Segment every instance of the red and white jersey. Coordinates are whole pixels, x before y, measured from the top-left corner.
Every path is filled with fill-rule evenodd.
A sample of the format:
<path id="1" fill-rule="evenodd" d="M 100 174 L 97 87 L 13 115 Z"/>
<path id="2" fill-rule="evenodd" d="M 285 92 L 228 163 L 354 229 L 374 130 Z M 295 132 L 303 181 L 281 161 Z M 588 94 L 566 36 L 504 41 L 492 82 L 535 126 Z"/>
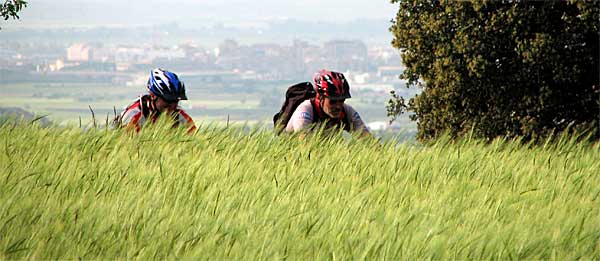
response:
<path id="1" fill-rule="evenodd" d="M 318 108 L 314 108 L 313 103 L 309 98 L 300 104 L 293 113 L 286 127 L 286 132 L 296 132 L 304 129 L 308 127 L 312 124 L 326 120 L 335 121 L 335 119 L 328 118 L 323 112 L 319 112 L 323 115 L 317 115 L 319 114 Z M 344 104 L 344 109 L 342 117 L 345 121 L 350 123 L 345 130 L 350 131 L 361 131 L 368 132 L 368 129 L 357 111 L 351 106 L 347 104 Z M 340 123 L 344 120 L 338 120 Z"/>
<path id="2" fill-rule="evenodd" d="M 156 113 L 153 109 L 152 101 L 148 95 L 144 95 L 125 108 L 125 110 L 120 114 L 119 121 L 120 126 L 134 127 L 137 132 L 149 119 L 152 123 L 157 120 L 159 113 Z M 196 130 L 196 127 L 191 117 L 182 109 L 179 106 L 176 111 L 177 115 L 177 120 L 176 124 L 180 126 L 190 126 L 188 132 L 190 133 Z"/>

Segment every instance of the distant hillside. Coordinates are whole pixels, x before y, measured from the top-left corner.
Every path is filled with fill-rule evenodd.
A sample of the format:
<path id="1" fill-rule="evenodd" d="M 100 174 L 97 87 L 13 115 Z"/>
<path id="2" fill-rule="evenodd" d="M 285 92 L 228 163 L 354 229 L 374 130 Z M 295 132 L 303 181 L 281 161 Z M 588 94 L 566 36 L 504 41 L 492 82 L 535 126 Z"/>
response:
<path id="1" fill-rule="evenodd" d="M 38 117 L 44 117 L 39 119 L 38 119 L 42 124 L 43 125 L 47 125 L 51 123 L 49 120 L 41 115 L 37 115 L 33 113 L 23 109 L 14 107 L 5 107 L 7 108 L 0 107 L 0 124 L 4 123 L 8 120 L 11 119 L 27 121 L 31 121 L 37 119 Z"/>
<path id="2" fill-rule="evenodd" d="M 245 44 L 271 42 L 269 43 L 286 44 L 296 39 L 307 40 L 317 44 L 334 39 L 360 39 L 369 44 L 387 44 L 393 39 L 388 29 L 391 24 L 388 18 L 383 19 L 358 19 L 342 23 L 317 21 L 309 21 L 294 19 L 281 19 L 252 21 L 233 23 L 218 22 L 204 23 L 200 26 L 191 25 L 187 23 L 166 23 L 154 25 L 136 26 L 137 25 L 108 27 L 103 26 L 84 28 L 66 26 L 54 28 L 8 28 L 2 31 L 2 36 L 13 41 L 23 42 L 50 41 L 55 43 L 68 42 L 91 42 L 127 44 L 135 44 L 141 39 L 153 39 L 153 44 L 167 44 L 193 40 L 204 46 L 216 46 L 225 39 L 234 39 Z M 169 41 L 156 39 L 156 31 L 168 33 Z"/>

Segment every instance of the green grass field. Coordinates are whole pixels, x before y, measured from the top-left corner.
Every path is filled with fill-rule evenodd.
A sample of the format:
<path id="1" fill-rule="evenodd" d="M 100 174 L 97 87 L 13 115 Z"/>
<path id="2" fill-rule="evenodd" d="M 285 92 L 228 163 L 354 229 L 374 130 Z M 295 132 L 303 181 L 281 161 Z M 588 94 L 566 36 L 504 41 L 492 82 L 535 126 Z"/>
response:
<path id="1" fill-rule="evenodd" d="M 535 146 L 500 140 L 489 143 L 465 140 L 457 142 L 442 140 L 428 146 L 390 143 L 384 145 L 347 138 L 318 138 L 276 137 L 270 131 L 204 126 L 194 135 L 185 135 L 182 130 L 170 133 L 163 128 L 147 128 L 137 135 L 121 131 L 62 128 L 6 124 L 0 130 L 0 259 L 222 259 L 245 260 L 269 259 L 332 260 L 363 259 L 391 260 L 404 259 L 551 259 L 555 260 L 596 259 L 600 256 L 600 144 L 564 137 L 556 142 Z"/>
<path id="2" fill-rule="evenodd" d="M 11 108 L 20 108 L 39 115 L 45 115 L 47 119 L 58 124 L 78 124 L 80 118 L 84 121 L 89 121 L 92 117 L 90 107 L 94 110 L 96 119 L 104 121 L 107 116 L 114 117 L 114 109 L 119 113 L 125 107 L 130 104 L 146 90 L 144 86 L 132 86 L 112 85 L 108 83 L 63 83 L 25 82 L 23 83 L 12 83 L 0 85 L 0 107 Z M 229 115 L 232 121 L 243 122 L 271 122 L 272 116 L 279 110 L 284 98 L 287 83 L 272 83 L 261 86 L 248 86 L 247 92 L 240 92 L 232 93 L 230 88 L 213 86 L 195 85 L 188 86 L 188 94 L 189 100 L 181 102 L 181 107 L 187 111 L 195 121 L 226 121 Z M 387 121 L 385 105 L 389 98 L 387 94 L 368 92 L 356 92 L 357 98 L 347 102 L 360 112 L 366 122 Z M 408 115 L 397 120 L 400 126 L 408 130 L 416 130 L 416 125 L 408 120 Z M 261 100 L 268 101 L 261 105 Z"/>

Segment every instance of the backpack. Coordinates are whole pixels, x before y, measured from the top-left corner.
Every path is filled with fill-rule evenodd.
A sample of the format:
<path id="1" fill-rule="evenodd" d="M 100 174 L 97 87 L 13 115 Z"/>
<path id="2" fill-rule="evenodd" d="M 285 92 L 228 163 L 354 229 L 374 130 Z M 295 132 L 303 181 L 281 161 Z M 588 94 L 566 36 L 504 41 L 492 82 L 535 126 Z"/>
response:
<path id="1" fill-rule="evenodd" d="M 315 97 L 316 93 L 313 86 L 310 82 L 302 82 L 291 86 L 287 89 L 286 93 L 285 100 L 279 112 L 274 115 L 273 118 L 274 128 L 277 134 L 281 133 L 286 127 L 292 115 L 298 106 L 304 101 Z"/>

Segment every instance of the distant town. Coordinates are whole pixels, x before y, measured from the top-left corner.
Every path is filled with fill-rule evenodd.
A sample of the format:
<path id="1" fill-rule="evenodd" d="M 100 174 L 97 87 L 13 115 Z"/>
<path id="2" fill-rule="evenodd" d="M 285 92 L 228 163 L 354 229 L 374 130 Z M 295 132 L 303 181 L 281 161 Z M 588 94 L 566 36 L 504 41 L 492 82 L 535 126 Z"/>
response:
<path id="1" fill-rule="evenodd" d="M 210 31 L 187 32 L 180 28 L 167 25 L 149 30 L 142 28 L 86 28 L 64 29 L 26 30 L 14 32 L 3 32 L 0 50 L 0 82 L 41 81 L 85 81 L 108 82 L 119 85 L 134 85 L 143 84 L 148 70 L 153 67 L 167 68 L 198 81 L 221 81 L 230 83 L 249 80 L 264 81 L 293 81 L 310 79 L 313 73 L 323 68 L 345 72 L 352 83 L 395 87 L 402 82 L 397 78 L 403 69 L 399 51 L 386 42 L 366 44 L 363 40 L 336 39 L 321 41 L 294 39 L 287 43 L 248 43 L 249 32 L 260 35 L 269 33 L 265 28 L 228 28 L 221 26 Z M 213 39 L 209 47 L 198 39 L 187 39 L 181 35 L 214 34 L 214 31 L 238 34 L 240 39 L 234 37 L 221 39 L 218 43 Z M 356 35 L 368 37 L 368 29 L 362 28 Z M 180 42 L 164 41 L 160 39 L 179 39 Z M 153 39 L 144 42 L 138 39 Z M 266 39 L 275 38 L 267 35 Z"/>
<path id="2" fill-rule="evenodd" d="M 349 81 L 358 85 L 378 85 L 392 88 L 402 82 L 397 78 L 403 70 L 398 52 L 390 47 L 373 46 L 368 48 L 362 41 L 334 40 L 326 42 L 320 46 L 301 40 L 294 41 L 291 45 L 263 44 L 243 45 L 234 40 L 225 40 L 216 48 L 209 50 L 193 43 L 184 43 L 173 46 L 162 46 L 143 44 L 137 46 L 129 45 L 110 45 L 84 42 L 72 44 L 63 48 L 57 47 L 52 48 L 35 42 L 15 48 L 6 43 L 0 43 L 0 68 L 3 72 L 1 82 L 18 82 L 36 79 L 40 81 L 83 81 L 108 82 L 120 85 L 143 85 L 149 68 L 157 66 L 175 71 L 186 77 L 203 82 L 226 82 L 233 83 L 246 80 L 267 81 L 289 81 L 309 79 L 313 73 L 322 68 L 329 68 L 348 73 Z"/>

